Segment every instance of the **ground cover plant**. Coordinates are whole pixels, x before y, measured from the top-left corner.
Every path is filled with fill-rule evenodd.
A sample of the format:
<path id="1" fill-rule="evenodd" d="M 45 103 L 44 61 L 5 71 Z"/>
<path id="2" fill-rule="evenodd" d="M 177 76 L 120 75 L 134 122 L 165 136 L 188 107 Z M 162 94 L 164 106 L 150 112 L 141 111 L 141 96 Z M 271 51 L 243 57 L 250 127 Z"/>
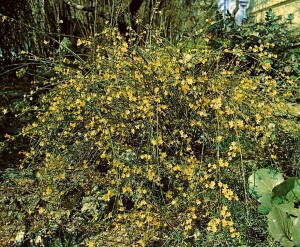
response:
<path id="1" fill-rule="evenodd" d="M 292 137 L 296 138 L 299 132 L 299 122 L 287 104 L 290 99 L 299 95 L 299 80 L 298 69 L 284 70 L 286 62 L 278 59 L 272 39 L 262 37 L 258 47 L 240 44 L 231 47 L 226 43 L 216 49 L 211 46 L 212 36 L 205 34 L 194 45 L 189 39 L 175 45 L 162 38 L 159 30 L 151 33 L 151 37 L 144 46 L 139 45 L 140 36 L 130 30 L 124 38 L 116 28 L 110 26 L 92 38 L 78 40 L 78 45 L 91 52 L 88 60 L 60 58 L 55 61 L 55 76 L 41 84 L 27 96 L 29 102 L 19 115 L 35 114 L 34 120 L 19 133 L 30 140 L 31 146 L 20 166 L 20 172 L 3 174 L 5 192 L 1 198 L 1 224 L 12 232 L 5 243 L 23 246 L 218 246 L 261 245 L 270 246 L 274 240 L 268 239 L 267 224 L 255 214 L 257 203 L 249 197 L 247 179 L 254 167 L 272 167 L 284 171 L 284 163 L 280 156 L 283 148 L 280 144 L 284 138 Z M 34 102 L 32 98 L 45 88 L 52 88 Z M 273 68 L 274 61 L 281 66 Z M 254 224 L 262 227 L 255 231 Z"/>
<path id="2" fill-rule="evenodd" d="M 268 214 L 268 227 L 271 235 L 284 246 L 299 246 L 299 207 L 298 207 L 300 198 L 299 189 L 300 179 L 296 177 L 291 177 L 284 181 L 282 174 L 265 168 L 253 172 L 249 179 L 249 191 L 253 197 L 257 199 L 261 204 L 258 209 L 261 214 Z"/>

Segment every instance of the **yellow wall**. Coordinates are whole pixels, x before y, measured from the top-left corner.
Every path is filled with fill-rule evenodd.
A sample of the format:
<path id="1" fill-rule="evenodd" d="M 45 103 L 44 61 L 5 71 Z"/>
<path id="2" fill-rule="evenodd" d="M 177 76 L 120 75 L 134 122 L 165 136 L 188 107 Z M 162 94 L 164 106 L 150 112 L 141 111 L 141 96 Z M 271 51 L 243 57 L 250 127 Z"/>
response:
<path id="1" fill-rule="evenodd" d="M 300 30 L 300 0 L 250 0 L 250 5 L 247 11 L 248 12 L 248 16 L 253 16 L 256 21 L 260 21 L 264 19 L 266 15 L 266 12 L 271 8 L 276 14 L 276 16 L 280 16 L 280 15 L 285 19 L 289 13 L 293 13 L 294 15 L 293 27 L 299 30 Z"/>

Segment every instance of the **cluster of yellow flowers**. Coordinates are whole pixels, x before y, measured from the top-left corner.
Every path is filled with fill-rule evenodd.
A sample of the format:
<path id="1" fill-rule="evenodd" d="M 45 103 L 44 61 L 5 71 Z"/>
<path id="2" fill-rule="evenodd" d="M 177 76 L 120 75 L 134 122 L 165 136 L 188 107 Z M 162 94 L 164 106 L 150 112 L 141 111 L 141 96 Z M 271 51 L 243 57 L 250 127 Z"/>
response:
<path id="1" fill-rule="evenodd" d="M 175 230 L 183 236 L 205 234 L 205 228 L 213 233 L 227 229 L 233 239 L 239 235 L 227 206 L 220 206 L 238 198 L 231 186 L 236 183 L 243 184 L 240 166 L 241 152 L 251 143 L 260 143 L 254 147 L 258 150 L 268 145 L 273 139 L 268 124 L 273 123 L 274 113 L 281 104 L 285 97 L 277 90 L 275 78 L 268 78 L 262 85 L 261 78 L 249 75 L 248 71 L 241 71 L 231 64 L 223 64 L 221 51 L 213 51 L 202 45 L 197 49 L 183 51 L 169 45 L 163 46 L 161 40 L 152 47 L 143 48 L 129 45 L 114 29 L 104 31 L 101 38 L 111 41 L 111 46 L 98 46 L 93 67 L 83 64 L 76 70 L 56 68 L 57 78 L 47 81 L 56 87 L 41 99 L 41 107 L 35 122 L 23 129 L 23 133 L 39 144 L 27 154 L 27 161 L 37 166 L 39 185 L 35 189 L 49 202 L 42 213 L 49 213 L 54 207 L 56 211 L 63 210 L 61 203 L 75 187 L 79 191 L 83 188 L 85 196 L 95 198 L 99 209 L 99 215 L 86 215 L 93 219 L 84 229 L 93 231 L 98 227 L 109 229 L 111 225 L 118 228 L 123 225 L 140 233 L 140 237 L 133 243 L 145 243 L 156 238 L 167 238 L 161 234 Z M 262 52 L 268 47 L 253 47 L 252 52 Z M 70 222 L 81 222 L 70 217 Z M 89 44 L 80 40 L 78 45 Z M 217 71 L 218 67 L 222 67 L 222 74 Z M 86 67 L 90 69 L 88 74 L 84 71 Z M 239 54 L 248 52 L 240 49 Z M 92 240 L 87 246 L 94 246 Z M 264 64 L 265 69 L 269 69 L 269 65 Z M 217 55 L 220 59 L 214 60 Z"/>
<path id="2" fill-rule="evenodd" d="M 219 214 L 219 218 L 213 218 L 213 219 L 209 221 L 207 229 L 208 230 L 214 233 L 217 232 L 218 227 L 227 228 L 232 238 L 240 237 L 240 233 L 236 231 L 236 230 L 233 225 L 234 225 L 232 220 L 230 218 L 232 213 L 228 212 L 228 207 L 226 206 L 222 206 L 222 207 Z"/>

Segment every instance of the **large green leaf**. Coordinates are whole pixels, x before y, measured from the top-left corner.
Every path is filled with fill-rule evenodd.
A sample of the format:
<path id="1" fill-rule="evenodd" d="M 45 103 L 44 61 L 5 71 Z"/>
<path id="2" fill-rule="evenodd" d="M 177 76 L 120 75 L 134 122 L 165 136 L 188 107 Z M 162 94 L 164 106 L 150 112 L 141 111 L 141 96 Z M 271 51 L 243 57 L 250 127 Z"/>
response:
<path id="1" fill-rule="evenodd" d="M 267 193 L 272 194 L 272 189 L 277 185 L 283 182 L 284 180 L 283 176 L 279 173 L 275 171 L 268 169 L 265 168 L 254 171 L 248 180 L 249 184 L 249 192 L 255 199 L 259 199 L 262 195 Z"/>
<path id="2" fill-rule="evenodd" d="M 281 243 L 283 246 L 288 247 L 293 247 L 294 245 L 291 239 L 292 220 L 290 218 L 288 214 L 283 211 L 277 206 L 273 206 L 272 209 L 268 215 L 269 231 L 273 238 Z"/>
<path id="3" fill-rule="evenodd" d="M 300 221 L 298 216 L 295 221 L 295 223 L 292 228 L 291 231 L 291 235 L 293 242 L 295 246 L 300 246 Z"/>
<path id="4" fill-rule="evenodd" d="M 295 203 L 300 201 L 300 179 L 296 177 L 291 177 L 293 178 L 288 178 L 287 180 L 280 184 L 274 187 L 272 191 L 273 193 L 272 200 L 272 204 L 276 205 L 290 202 Z"/>

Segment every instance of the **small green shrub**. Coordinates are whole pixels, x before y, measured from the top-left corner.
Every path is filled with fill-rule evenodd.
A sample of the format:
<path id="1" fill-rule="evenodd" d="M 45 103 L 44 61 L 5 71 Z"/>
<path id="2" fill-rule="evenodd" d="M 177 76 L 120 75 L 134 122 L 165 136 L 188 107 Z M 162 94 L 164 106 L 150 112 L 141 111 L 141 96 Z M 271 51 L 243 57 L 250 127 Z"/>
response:
<path id="1" fill-rule="evenodd" d="M 297 59 L 296 50 L 292 51 L 293 45 L 297 43 L 298 37 L 290 27 L 293 20 L 293 14 L 288 15 L 287 19 L 283 21 L 270 9 L 266 13 L 265 19 L 259 22 L 249 23 L 239 26 L 232 24 L 232 20 L 226 19 L 218 19 L 211 27 L 211 35 L 210 46 L 214 49 L 225 47 L 226 56 L 224 56 L 225 61 L 233 60 L 240 56 L 240 68 L 248 71 L 255 75 L 261 74 L 263 76 L 274 75 L 279 73 L 283 73 L 287 76 L 297 76 L 300 70 L 299 61 L 299 56 Z M 243 53 L 242 50 L 247 50 L 247 53 Z M 262 66 L 256 66 L 256 64 L 260 64 Z"/>

